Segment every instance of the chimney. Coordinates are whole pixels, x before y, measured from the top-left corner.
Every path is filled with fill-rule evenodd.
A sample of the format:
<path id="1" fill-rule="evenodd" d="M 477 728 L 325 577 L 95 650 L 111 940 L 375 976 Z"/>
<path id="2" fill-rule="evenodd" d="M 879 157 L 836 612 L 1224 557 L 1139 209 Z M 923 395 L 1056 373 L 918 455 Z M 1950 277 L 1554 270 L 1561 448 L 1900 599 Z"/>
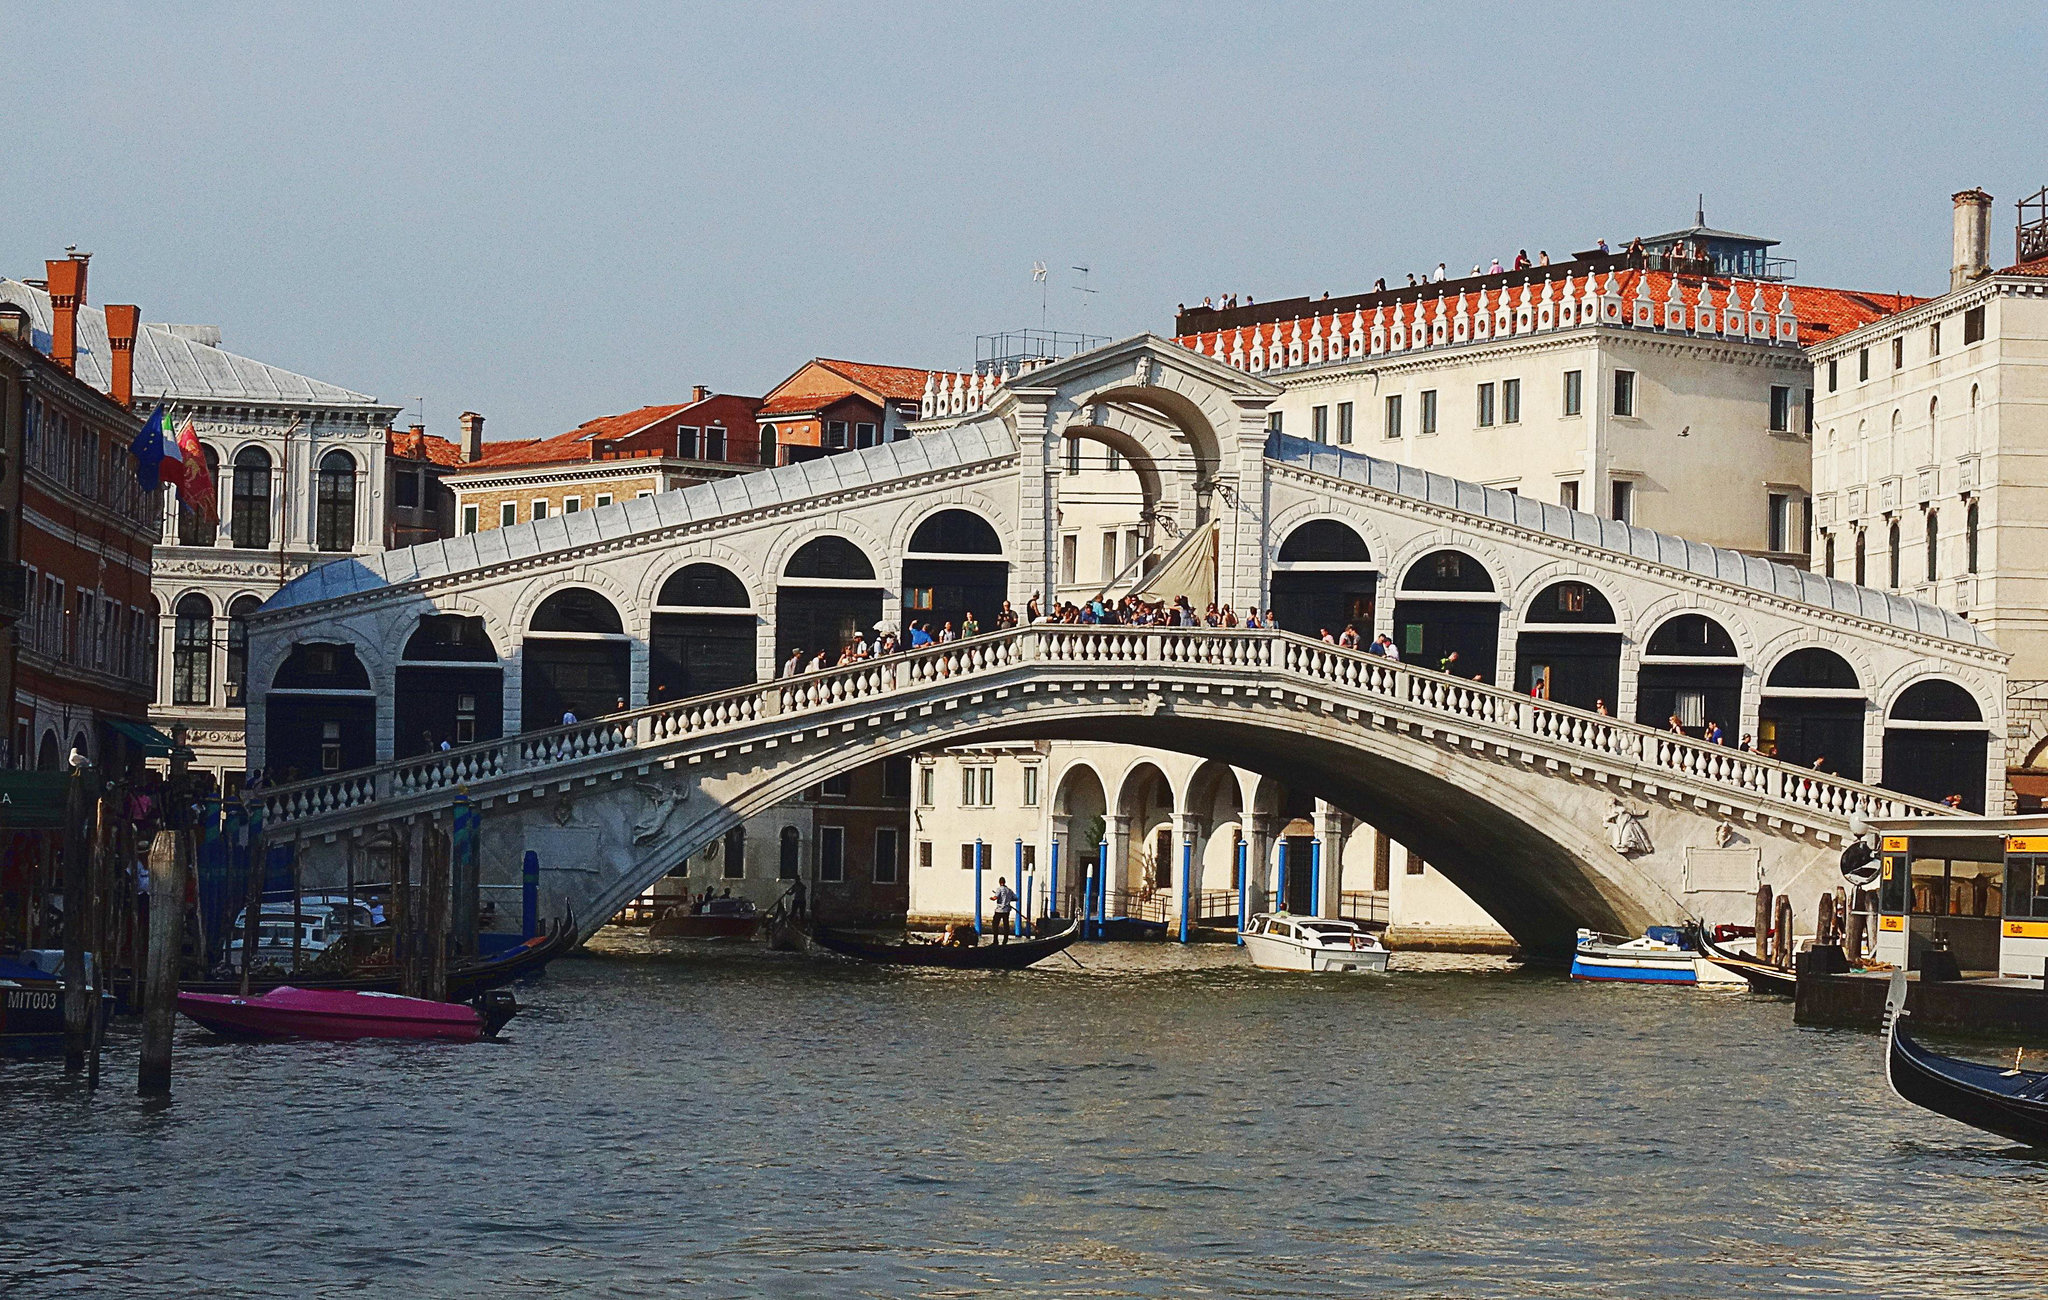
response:
<path id="1" fill-rule="evenodd" d="M 1951 269 L 1951 291 L 1958 289 L 1989 274 L 1989 230 L 1992 195 L 1974 188 L 1953 194 L 1953 263 Z"/>
<path id="2" fill-rule="evenodd" d="M 46 270 L 53 317 L 51 359 L 67 372 L 75 372 L 77 355 L 77 311 L 86 302 L 87 270 L 90 254 L 81 254 L 72 249 L 64 261 L 46 261 Z"/>
<path id="3" fill-rule="evenodd" d="M 711 395 L 708 386 L 699 384 L 692 387 L 692 404 L 702 403 Z"/>
<path id="4" fill-rule="evenodd" d="M 134 395 L 133 372 L 134 347 L 139 321 L 139 307 L 132 305 L 109 304 L 104 310 L 110 350 L 109 362 L 110 374 L 109 396 L 124 407 L 132 407 Z"/>
<path id="5" fill-rule="evenodd" d="M 474 462 L 481 459 L 485 416 L 471 411 L 465 411 L 459 417 L 462 439 L 461 449 L 463 462 Z"/>

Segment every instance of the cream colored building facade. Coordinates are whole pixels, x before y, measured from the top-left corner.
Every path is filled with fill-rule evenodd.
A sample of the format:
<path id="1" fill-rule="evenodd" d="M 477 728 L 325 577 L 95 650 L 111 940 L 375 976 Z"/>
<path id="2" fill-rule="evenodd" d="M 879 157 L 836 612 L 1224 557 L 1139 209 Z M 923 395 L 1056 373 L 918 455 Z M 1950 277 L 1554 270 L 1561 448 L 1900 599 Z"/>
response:
<path id="1" fill-rule="evenodd" d="M 2006 745 L 2008 766 L 2029 767 L 2048 732 L 2048 255 L 1994 270 L 1989 261 L 1991 196 L 1974 189 L 1955 195 L 1955 236 L 1950 291 L 1810 349 L 1816 394 L 1816 433 L 1813 451 L 1817 534 L 1814 569 L 1935 604 L 1967 616 L 2011 656 Z"/>

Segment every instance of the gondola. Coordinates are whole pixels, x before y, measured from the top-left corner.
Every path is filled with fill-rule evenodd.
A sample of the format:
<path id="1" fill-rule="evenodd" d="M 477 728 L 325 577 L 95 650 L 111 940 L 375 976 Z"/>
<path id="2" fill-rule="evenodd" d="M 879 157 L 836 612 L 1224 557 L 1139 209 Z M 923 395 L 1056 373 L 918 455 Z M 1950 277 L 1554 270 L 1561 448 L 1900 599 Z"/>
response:
<path id="1" fill-rule="evenodd" d="M 1065 950 L 1080 937 L 1079 922 L 1070 922 L 1065 929 L 1043 938 L 1015 939 L 1001 943 L 984 942 L 972 947 L 956 947 L 933 942 L 878 943 L 847 932 L 820 927 L 812 931 L 812 940 L 828 950 L 849 957 L 878 964 L 972 970 L 1019 970 Z"/>
<path id="2" fill-rule="evenodd" d="M 1752 956 L 1721 947 L 1715 943 L 1704 925 L 1695 922 L 1692 927 L 1692 939 L 1697 952 L 1718 967 L 1745 980 L 1752 991 L 1790 997 L 1796 996 L 1797 978 L 1795 973 L 1758 960 Z"/>
<path id="3" fill-rule="evenodd" d="M 2048 1072 L 1998 1067 L 1941 1055 L 1920 1046 L 1903 1028 L 1906 977 L 1903 970 L 1892 975 L 1885 1012 L 1887 1073 L 1893 1091 L 1904 1100 L 1957 1121 L 2029 1146 L 2048 1148 Z"/>
<path id="4" fill-rule="evenodd" d="M 574 947 L 578 937 L 572 921 L 566 921 L 558 930 L 531 938 L 517 946 L 486 959 L 450 966 L 447 977 L 447 999 L 452 1002 L 468 1002 L 485 992 L 528 975 L 540 973 L 550 961 Z M 371 992 L 398 992 L 401 979 L 394 969 L 365 975 L 256 977 L 251 980 L 250 993 L 261 994 L 282 986 L 317 990 Z M 240 977 L 227 979 L 186 980 L 179 983 L 180 992 L 214 994 L 240 994 Z"/>

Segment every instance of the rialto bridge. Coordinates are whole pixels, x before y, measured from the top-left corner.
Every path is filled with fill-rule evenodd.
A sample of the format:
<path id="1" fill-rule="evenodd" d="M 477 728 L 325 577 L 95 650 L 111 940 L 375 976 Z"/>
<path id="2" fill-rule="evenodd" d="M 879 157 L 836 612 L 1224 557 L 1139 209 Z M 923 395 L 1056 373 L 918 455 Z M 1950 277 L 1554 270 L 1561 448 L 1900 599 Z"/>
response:
<path id="1" fill-rule="evenodd" d="M 341 878 L 344 859 L 387 827 L 445 815 L 459 792 L 480 808 L 484 880 L 516 882 L 526 850 L 540 854 L 547 910 L 571 908 L 586 928 L 744 819 L 837 773 L 886 756 L 953 745 L 1027 739 L 1107 740 L 1184 752 L 1282 776 L 1421 853 L 1532 948 L 1556 950 L 1580 924 L 1624 932 L 1698 911 L 1702 895 L 1773 883 L 1809 911 L 1854 818 L 1934 811 L 1949 793 L 1978 809 L 1998 781 L 2004 656 L 1963 619 L 1894 596 L 1267 431 L 1273 385 L 1147 335 L 1018 376 L 971 412 L 923 423 L 905 440 L 675 492 L 327 566 L 287 585 L 250 624 L 250 767 L 266 770 L 265 833 L 297 844 L 310 879 Z M 798 676 L 777 676 L 790 651 L 832 647 L 888 618 L 946 618 L 1074 588 L 1061 553 L 1067 439 L 1108 445 L 1139 481 L 1154 555 L 1212 545 L 1218 603 L 1278 610 L 1285 631 L 1036 625 Z M 1330 647 L 1311 634 L 1346 623 L 1393 638 L 1406 662 Z M 1783 760 L 1738 749 L 1739 735 L 1770 735 Z M 1727 744 L 1700 738 L 1717 721 Z"/>

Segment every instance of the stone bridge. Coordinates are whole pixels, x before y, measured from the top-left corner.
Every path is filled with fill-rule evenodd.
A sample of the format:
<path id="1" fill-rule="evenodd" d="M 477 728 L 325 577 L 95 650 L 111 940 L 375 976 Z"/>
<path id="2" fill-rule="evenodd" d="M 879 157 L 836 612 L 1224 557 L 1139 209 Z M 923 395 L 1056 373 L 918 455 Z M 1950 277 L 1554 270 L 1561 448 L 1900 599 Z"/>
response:
<path id="1" fill-rule="evenodd" d="M 540 852 L 550 910 L 572 907 L 586 927 L 749 815 L 851 767 L 901 752 L 1010 739 L 1101 739 L 1188 752 L 1279 775 L 1412 846 L 1535 949 L 1558 949 L 1580 924 L 1623 931 L 1724 907 L 1763 878 L 1809 907 L 1853 818 L 1931 811 L 1944 792 L 1982 808 L 2002 724 L 2004 656 L 1963 619 L 1897 597 L 1267 431 L 1273 386 L 1160 339 L 1139 337 L 1011 379 L 971 411 L 917 425 L 907 440 L 586 512 L 328 566 L 290 584 L 251 622 L 251 765 L 289 779 L 264 794 L 268 834 L 298 842 L 313 879 L 342 875 L 344 858 L 382 828 L 445 814 L 460 791 L 481 807 L 484 879 L 512 882 L 527 848 Z M 1292 632 L 1038 626 L 790 678 L 775 675 L 791 649 L 834 645 L 885 617 L 951 615 L 1041 593 L 1085 594 L 1062 563 L 1065 439 L 1106 443 L 1134 470 L 1155 555 L 1213 526 L 1218 601 L 1274 609 L 1296 633 L 1349 622 L 1386 635 L 1429 668 L 1339 649 Z M 1775 740 L 1784 763 L 1670 730 L 1707 721 Z M 1455 648 L 1456 674 L 1434 669 Z"/>

